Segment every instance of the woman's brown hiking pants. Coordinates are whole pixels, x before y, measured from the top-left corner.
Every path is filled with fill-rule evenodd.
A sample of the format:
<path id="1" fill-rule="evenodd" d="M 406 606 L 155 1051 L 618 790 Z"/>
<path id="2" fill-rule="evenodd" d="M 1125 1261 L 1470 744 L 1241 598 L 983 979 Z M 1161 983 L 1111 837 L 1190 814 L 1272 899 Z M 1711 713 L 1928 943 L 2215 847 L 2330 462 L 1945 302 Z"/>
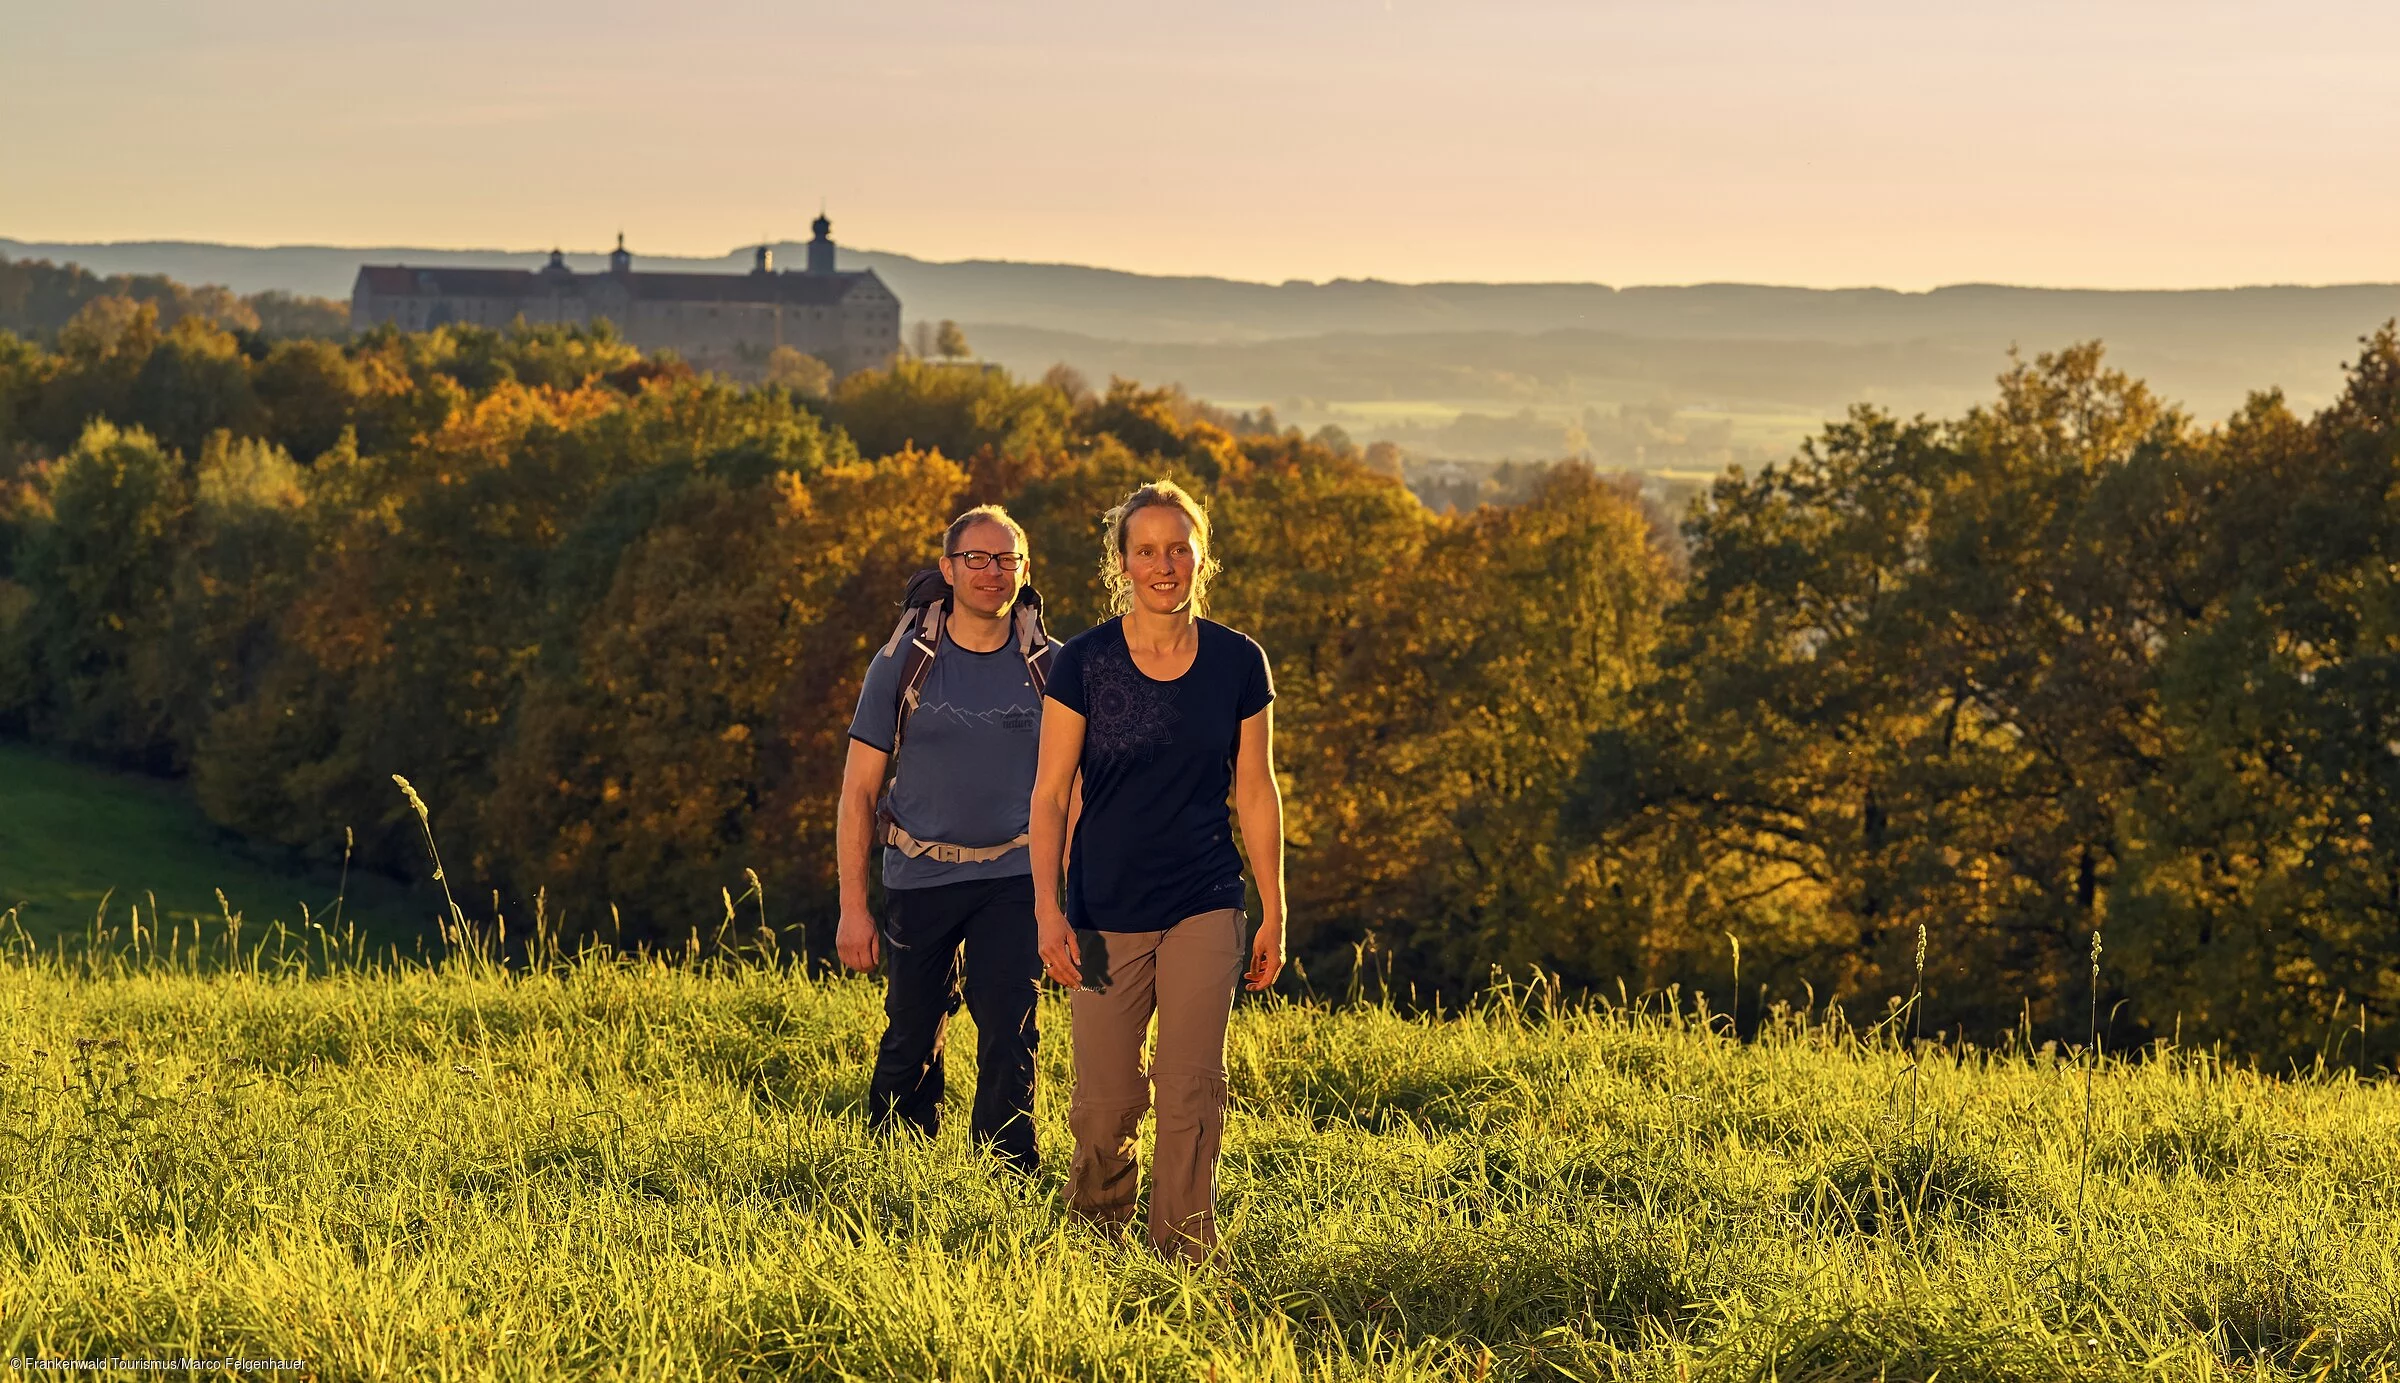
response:
<path id="1" fill-rule="evenodd" d="M 1202 1257 L 1216 1244 L 1215 1179 L 1227 1097 L 1225 1042 L 1231 1004 L 1244 963 L 1244 915 L 1235 908 L 1189 917 L 1159 932 L 1078 931 L 1083 987 L 1071 995 L 1075 1081 L 1069 1117 L 1074 1143 L 1068 1190 L 1071 1208 L 1097 1221 L 1130 1225 L 1137 1212 L 1139 1127 L 1155 1093 L 1156 1137 L 1148 1224 L 1151 1241 L 1163 1254 Z M 1158 1036 L 1148 1071 L 1141 1063 L 1145 1032 L 1154 1013 Z"/>

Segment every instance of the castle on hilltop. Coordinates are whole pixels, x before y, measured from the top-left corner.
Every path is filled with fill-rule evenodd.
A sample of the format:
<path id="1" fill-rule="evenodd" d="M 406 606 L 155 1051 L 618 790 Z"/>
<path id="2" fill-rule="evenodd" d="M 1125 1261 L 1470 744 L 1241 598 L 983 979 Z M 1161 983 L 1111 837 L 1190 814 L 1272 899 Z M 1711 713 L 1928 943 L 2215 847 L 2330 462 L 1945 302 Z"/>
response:
<path id="1" fill-rule="evenodd" d="M 900 351 L 900 302 L 872 270 L 837 271 L 829 218 L 821 214 L 814 222 L 804 272 L 775 271 L 770 247 L 759 246 L 749 274 L 636 272 L 620 235 L 606 273 L 576 273 L 557 249 L 541 270 L 362 265 L 356 278 L 351 306 L 351 324 L 358 330 L 386 323 L 412 332 L 457 323 L 504 329 L 520 318 L 532 325 L 590 325 L 606 319 L 628 341 L 646 353 L 671 349 L 697 366 L 755 375 L 779 345 L 817 356 L 839 376 L 885 364 Z"/>

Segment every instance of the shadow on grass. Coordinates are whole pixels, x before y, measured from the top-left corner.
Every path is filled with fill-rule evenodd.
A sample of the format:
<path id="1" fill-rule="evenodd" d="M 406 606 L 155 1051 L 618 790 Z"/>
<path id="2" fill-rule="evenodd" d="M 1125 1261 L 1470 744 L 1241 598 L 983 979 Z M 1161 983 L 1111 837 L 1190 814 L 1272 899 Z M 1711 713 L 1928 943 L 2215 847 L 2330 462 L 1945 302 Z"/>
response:
<path id="1" fill-rule="evenodd" d="M 446 1179 L 451 1192 L 464 1198 L 505 1197 L 542 1183 L 567 1183 L 666 1204 L 681 1204 L 694 1191 L 678 1168 L 656 1165 L 630 1165 L 620 1153 L 597 1144 L 577 1141 L 538 1144 L 526 1151 L 521 1165 L 480 1166 L 458 1169 Z"/>
<path id="2" fill-rule="evenodd" d="M 1871 1234 L 1884 1233 L 1935 1217 L 1976 1224 L 2020 1204 L 2023 1198 L 2008 1168 L 1989 1154 L 1923 1138 L 1850 1156 L 1794 1188 L 1790 1207 L 1804 1219 L 1821 1227 Z"/>
<path id="3" fill-rule="evenodd" d="M 1541 1108 L 1564 1087 L 1581 1064 L 1575 1054 L 1529 1050 L 1502 1054 L 1411 1059 L 1385 1048 L 1364 1059 L 1322 1065 L 1294 1062 L 1268 1075 L 1254 1076 L 1238 1082 L 1234 1097 L 1266 1110 L 1296 1114 L 1321 1128 L 1349 1124 L 1371 1133 L 1387 1133 L 1405 1125 L 1432 1132 L 1472 1131 L 1510 1122 L 1526 1110 Z"/>
<path id="4" fill-rule="evenodd" d="M 1653 1232 L 1595 1225 L 1522 1221 L 1484 1226 L 1448 1225 L 1404 1241 L 1325 1243 L 1295 1237 L 1270 1245 L 1247 1242 L 1235 1253 L 1234 1272 L 1259 1298 L 1272 1300 L 1301 1333 L 1321 1333 L 1361 1349 L 1377 1339 L 1522 1349 L 1551 1336 L 1607 1337 L 1628 1342 L 1659 1331 L 1680 1332 L 1699 1316 L 1699 1305 L 1721 1290 L 1712 1264 L 1695 1264 L 1690 1247 Z"/>
<path id="5" fill-rule="evenodd" d="M 2389 1370 L 2400 1364 L 2400 1337 L 2387 1330 L 2360 1330 L 2361 1314 L 2333 1284 L 2341 1275 L 2338 1264 L 2321 1260 L 2316 1253 L 2286 1253 L 2260 1255 L 2222 1268 L 2222 1278 L 2181 1309 L 2183 1319 L 2210 1338 L 2219 1356 L 2230 1363 L 2304 1373 L 2313 1377 L 2390 1377 L 2390 1373 L 2368 1371 L 2374 1366 Z"/>
<path id="6" fill-rule="evenodd" d="M 2327 1162 L 2332 1150 L 2320 1147 L 2301 1133 L 2273 1128 L 2257 1110 L 2244 1104 L 2216 1104 L 2193 1101 L 2176 1108 L 2168 1120 L 2151 1124 L 2133 1135 L 2103 1140 L 2094 1150 L 2094 1169 L 2120 1173 L 2147 1173 L 2167 1177 L 2183 1175 L 2214 1181 L 2253 1171 L 2266 1171 Z"/>
<path id="7" fill-rule="evenodd" d="M 1803 1314 L 1757 1321 L 1722 1343 L 1713 1361 L 1722 1377 L 1772 1378 L 1780 1383 L 1846 1383 L 1866 1379 L 1937 1379 L 1973 1383 L 2091 1383 L 2135 1377 L 2126 1360 L 2099 1340 L 2074 1331 L 2060 1336 L 2038 1321 L 1988 1317 L 1941 1303 L 1856 1308 L 1836 1314 Z"/>

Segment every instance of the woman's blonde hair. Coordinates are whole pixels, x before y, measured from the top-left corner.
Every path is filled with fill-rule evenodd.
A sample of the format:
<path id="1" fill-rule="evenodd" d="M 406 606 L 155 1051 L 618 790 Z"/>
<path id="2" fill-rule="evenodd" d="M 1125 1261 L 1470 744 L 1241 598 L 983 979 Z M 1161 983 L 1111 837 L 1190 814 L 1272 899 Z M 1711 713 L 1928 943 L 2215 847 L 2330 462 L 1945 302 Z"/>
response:
<path id="1" fill-rule="evenodd" d="M 1143 485 L 1105 515 L 1103 552 L 1100 571 L 1114 614 L 1129 614 L 1134 607 L 1133 581 L 1126 569 L 1127 526 L 1132 515 L 1146 508 L 1165 507 L 1180 510 L 1190 522 L 1196 561 L 1192 581 L 1191 608 L 1195 615 L 1205 615 L 1207 587 L 1222 567 L 1214 553 L 1209 519 L 1200 501 L 1172 480 L 1161 479 Z"/>

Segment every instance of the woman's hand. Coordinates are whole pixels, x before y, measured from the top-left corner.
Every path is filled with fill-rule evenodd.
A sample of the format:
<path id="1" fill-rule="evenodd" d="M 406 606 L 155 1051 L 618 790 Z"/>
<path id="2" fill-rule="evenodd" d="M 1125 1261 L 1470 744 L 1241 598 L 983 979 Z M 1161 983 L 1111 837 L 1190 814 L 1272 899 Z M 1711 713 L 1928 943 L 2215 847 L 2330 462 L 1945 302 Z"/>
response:
<path id="1" fill-rule="evenodd" d="M 1253 941 L 1250 965 L 1245 976 L 1247 990 L 1261 993 L 1273 984 L 1285 962 L 1284 925 L 1281 918 L 1273 918 L 1260 924 Z"/>
<path id="2" fill-rule="evenodd" d="M 1073 990 L 1082 988 L 1080 948 L 1063 911 L 1054 905 L 1037 908 L 1040 957 L 1049 976 L 1064 987 Z"/>

